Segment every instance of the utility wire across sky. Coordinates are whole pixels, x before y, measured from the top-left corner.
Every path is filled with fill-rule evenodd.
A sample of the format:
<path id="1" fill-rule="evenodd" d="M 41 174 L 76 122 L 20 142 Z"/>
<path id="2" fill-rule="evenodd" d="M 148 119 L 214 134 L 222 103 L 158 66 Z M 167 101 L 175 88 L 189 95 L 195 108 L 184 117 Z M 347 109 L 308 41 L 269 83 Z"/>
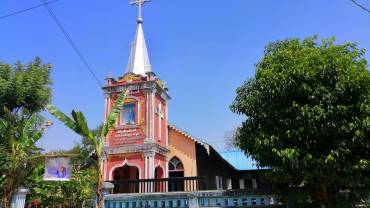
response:
<path id="1" fill-rule="evenodd" d="M 68 42 L 84 64 L 87 69 L 89 72 L 94 78 L 99 86 L 100 87 L 102 88 L 103 86 L 102 84 L 88 62 L 72 39 L 64 27 L 56 16 L 52 9 L 45 0 L 41 0 L 43 6 L 45 6 L 46 10 L 47 10 L 58 27 L 67 40 Z"/>
<path id="2" fill-rule="evenodd" d="M 369 13 L 370 13 L 370 9 L 366 8 L 366 7 L 359 3 L 355 0 L 351 0 L 354 4 L 363 10 Z"/>
<path id="3" fill-rule="evenodd" d="M 32 10 L 36 9 L 40 7 L 44 6 L 44 4 L 40 4 L 26 9 L 20 10 L 13 12 L 10 13 L 5 15 L 0 16 L 0 19 L 2 19 L 12 16 L 26 12 Z M 47 4 L 51 4 L 56 2 L 60 0 L 53 0 L 45 3 Z"/>
<path id="4" fill-rule="evenodd" d="M 49 5 L 56 2 L 60 0 L 52 0 L 48 2 L 44 1 L 46 0 L 41 0 L 42 4 L 36 5 L 32 7 L 25 9 L 9 13 L 5 15 L 0 16 L 0 19 L 2 19 L 33 10 L 41 7 L 44 6 L 47 10 L 56 24 L 67 40 L 75 52 L 79 57 L 89 72 L 94 78 L 100 87 L 104 87 L 100 81 L 90 65 L 70 36 L 53 11 Z M 369 13 L 370 13 L 370 9 L 367 8 L 355 0 L 350 0 L 350 1 L 363 10 Z"/>
<path id="5" fill-rule="evenodd" d="M 55 0 L 49 1 L 41 0 L 42 3 L 29 8 L 9 13 L 5 15 L 0 16 L 0 19 L 3 19 L 16 15 L 36 9 L 41 7 L 44 6 L 56 24 L 71 46 L 75 52 L 79 57 L 91 75 L 92 75 L 99 86 L 99 87 L 103 87 L 102 83 L 100 81 L 90 65 L 70 36 L 60 21 L 56 16 L 52 9 L 49 5 L 58 1 L 60 0 Z"/>

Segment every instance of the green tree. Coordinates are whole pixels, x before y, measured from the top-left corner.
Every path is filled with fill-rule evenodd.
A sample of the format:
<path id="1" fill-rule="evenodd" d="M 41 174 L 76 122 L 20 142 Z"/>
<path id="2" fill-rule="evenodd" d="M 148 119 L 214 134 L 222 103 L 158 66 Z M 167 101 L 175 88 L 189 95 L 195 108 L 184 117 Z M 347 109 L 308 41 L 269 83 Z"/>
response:
<path id="1" fill-rule="evenodd" d="M 0 117 L 5 116 L 4 106 L 15 115 L 22 116 L 26 116 L 30 117 L 32 114 L 37 113 L 44 109 L 46 105 L 50 102 L 51 96 L 51 78 L 50 80 L 51 65 L 42 63 L 40 58 L 35 58 L 35 60 L 27 65 L 22 64 L 21 62 L 17 62 L 14 66 L 1 62 L 0 63 L 0 107 Z"/>
<path id="2" fill-rule="evenodd" d="M 274 181 L 287 184 L 292 191 L 305 190 L 311 200 L 303 200 L 307 202 L 312 201 L 312 206 L 325 208 L 338 207 L 344 203 L 358 203 L 363 197 L 367 198 L 369 190 L 370 164 L 370 74 L 367 68 L 367 61 L 363 58 L 364 50 L 359 49 L 355 43 L 334 44 L 334 38 L 320 41 L 315 36 L 302 41 L 298 39 L 290 39 L 274 42 L 267 45 L 263 56 L 256 66 L 256 74 L 254 78 L 245 82 L 242 86 L 237 89 L 237 95 L 231 106 L 233 112 L 246 115 L 246 119 L 238 130 L 235 138 L 238 146 L 258 161 L 260 166 L 271 168 L 270 175 Z M 346 197 L 350 198 L 339 203 L 342 192 L 347 192 Z"/>
<path id="3" fill-rule="evenodd" d="M 0 192 L 4 208 L 8 208 L 10 200 L 14 191 L 21 185 L 23 185 L 33 164 L 31 160 L 35 155 L 40 154 L 34 143 L 40 138 L 45 127 L 43 117 L 39 114 L 51 100 L 51 82 L 50 77 L 51 65 L 42 63 L 38 57 L 34 61 L 26 65 L 18 62 L 14 66 L 1 62 L 0 63 L 0 157 L 1 162 L 0 167 L 1 171 L 0 178 Z"/>
<path id="4" fill-rule="evenodd" d="M 122 92 L 118 97 L 112 109 L 102 127 L 100 133 L 96 136 L 97 132 L 89 129 L 85 117 L 82 112 L 73 110 L 71 114 L 72 118 L 69 117 L 51 105 L 47 106 L 49 112 L 63 123 L 72 130 L 86 139 L 90 142 L 94 150 L 94 153 L 96 156 L 99 175 L 98 176 L 98 208 L 102 208 L 102 185 L 103 181 L 102 172 L 102 153 L 103 143 L 106 137 L 114 125 L 121 110 L 122 103 L 126 96 L 126 92 Z"/>

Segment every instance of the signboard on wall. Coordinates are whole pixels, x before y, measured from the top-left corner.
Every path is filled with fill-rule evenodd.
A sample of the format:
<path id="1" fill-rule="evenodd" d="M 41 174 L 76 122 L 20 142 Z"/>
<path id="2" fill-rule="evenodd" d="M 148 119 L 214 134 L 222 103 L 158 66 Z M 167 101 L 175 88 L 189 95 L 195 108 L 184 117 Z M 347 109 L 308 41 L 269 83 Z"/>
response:
<path id="1" fill-rule="evenodd" d="M 70 180 L 71 172 L 71 162 L 69 157 L 46 157 L 45 160 L 45 165 L 44 180 L 49 181 L 68 181 Z"/>
<path id="2" fill-rule="evenodd" d="M 112 146 L 120 146 L 127 145 L 138 144 L 142 142 L 145 137 L 143 130 L 138 127 L 132 127 L 134 128 L 126 129 L 119 129 L 115 131 L 112 133 L 111 142 L 110 142 Z"/>

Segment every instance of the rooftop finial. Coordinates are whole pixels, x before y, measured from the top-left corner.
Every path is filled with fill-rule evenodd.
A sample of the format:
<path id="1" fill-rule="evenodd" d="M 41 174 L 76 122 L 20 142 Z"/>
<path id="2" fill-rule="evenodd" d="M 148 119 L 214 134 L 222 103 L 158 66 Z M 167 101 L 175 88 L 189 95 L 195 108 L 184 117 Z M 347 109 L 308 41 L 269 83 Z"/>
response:
<path id="1" fill-rule="evenodd" d="M 130 4 L 132 5 L 136 4 L 138 7 L 138 22 L 139 24 L 142 23 L 142 6 L 145 2 L 149 2 L 152 0 L 130 0 Z"/>

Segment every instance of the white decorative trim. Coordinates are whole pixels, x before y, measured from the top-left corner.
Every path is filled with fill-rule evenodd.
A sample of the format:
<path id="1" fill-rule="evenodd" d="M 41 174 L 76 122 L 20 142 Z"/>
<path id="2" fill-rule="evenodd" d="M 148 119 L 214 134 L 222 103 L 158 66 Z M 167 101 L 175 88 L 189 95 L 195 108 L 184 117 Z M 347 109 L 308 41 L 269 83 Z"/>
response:
<path id="1" fill-rule="evenodd" d="M 122 167 L 126 165 L 128 166 L 132 166 L 138 168 L 139 172 L 139 179 L 142 179 L 141 174 L 142 172 L 140 166 L 134 163 L 131 163 L 127 161 L 127 159 L 126 157 L 122 164 L 119 164 L 114 166 L 110 169 L 109 176 L 109 180 L 112 181 L 113 179 L 113 171 L 117 168 Z"/>
<path id="2" fill-rule="evenodd" d="M 151 168 L 150 166 L 151 170 L 150 177 L 153 178 L 154 178 L 154 174 L 155 168 L 154 167 L 155 157 L 154 156 L 149 158 L 150 160 L 150 164 Z"/>
<path id="3" fill-rule="evenodd" d="M 144 163 L 145 169 L 145 179 L 149 178 L 148 177 L 148 157 L 145 157 L 144 155 L 145 160 L 144 158 L 145 165 Z"/>
<path id="4" fill-rule="evenodd" d="M 150 124 L 149 117 L 150 114 L 149 109 L 149 104 L 150 96 L 149 96 L 150 94 L 148 90 L 146 93 L 146 118 L 145 126 L 146 124 L 146 138 L 149 138 L 150 137 L 149 133 L 150 135 L 150 127 L 149 122 Z"/>
<path id="5" fill-rule="evenodd" d="M 168 126 L 168 117 L 169 119 L 168 114 L 169 114 L 168 111 L 168 107 L 169 103 L 167 102 L 166 101 L 165 115 L 166 119 L 165 117 L 165 124 L 166 128 L 164 129 L 166 129 L 165 134 L 166 147 L 167 147 L 169 143 L 169 139 Z"/>
<path id="6" fill-rule="evenodd" d="M 151 107 L 150 105 L 151 111 L 151 117 L 150 121 L 151 127 L 151 134 L 150 138 L 154 138 L 154 140 L 155 140 L 154 123 L 154 114 L 155 98 L 155 93 L 153 90 L 151 93 Z"/>
<path id="7" fill-rule="evenodd" d="M 104 113 L 104 122 L 106 122 L 107 116 L 108 111 L 107 113 L 108 98 L 108 96 L 106 93 L 105 95 L 104 98 L 105 96 L 104 102 L 105 100 Z"/>

